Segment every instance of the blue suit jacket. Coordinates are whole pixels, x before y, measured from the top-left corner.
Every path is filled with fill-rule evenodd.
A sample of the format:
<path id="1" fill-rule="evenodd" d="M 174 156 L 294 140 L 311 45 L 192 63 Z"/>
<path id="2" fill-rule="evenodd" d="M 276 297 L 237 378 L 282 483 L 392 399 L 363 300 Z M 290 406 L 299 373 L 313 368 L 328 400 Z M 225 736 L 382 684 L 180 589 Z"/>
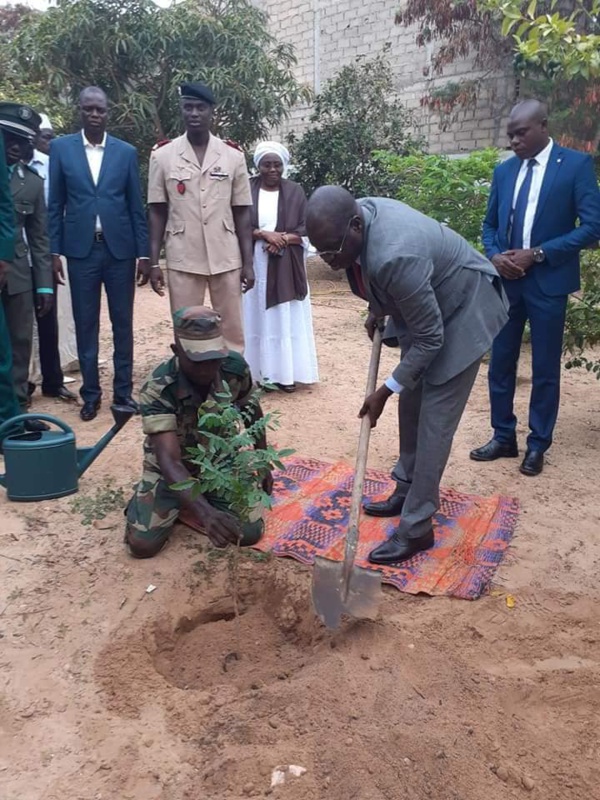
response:
<path id="1" fill-rule="evenodd" d="M 112 256 L 119 261 L 149 256 L 147 221 L 141 190 L 136 148 L 125 142 L 108 134 L 97 186 L 93 182 L 86 155 L 81 132 L 56 138 L 51 144 L 49 171 L 49 190 L 48 213 L 51 252 L 73 258 L 86 258 L 90 253 L 94 239 L 96 216 L 99 216 L 106 244 Z"/>
<path id="2" fill-rule="evenodd" d="M 546 255 L 545 261 L 531 267 L 542 291 L 549 296 L 566 295 L 580 289 L 579 251 L 600 240 L 600 195 L 591 156 L 555 144 L 551 151 L 540 193 L 531 236 L 531 247 L 542 247 Z M 483 229 L 483 242 L 488 258 L 508 250 L 513 196 L 518 173 L 522 164 L 521 158 L 513 157 L 495 168 Z"/>

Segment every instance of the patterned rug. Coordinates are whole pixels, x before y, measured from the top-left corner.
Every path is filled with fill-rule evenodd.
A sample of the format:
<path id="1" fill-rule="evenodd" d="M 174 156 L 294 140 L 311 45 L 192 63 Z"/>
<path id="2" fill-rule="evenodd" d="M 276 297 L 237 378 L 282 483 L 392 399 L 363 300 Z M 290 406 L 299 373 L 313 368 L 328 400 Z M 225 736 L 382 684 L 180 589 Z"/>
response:
<path id="1" fill-rule="evenodd" d="M 384 581 L 409 594 L 447 595 L 465 599 L 476 599 L 487 590 L 514 534 L 519 511 L 516 498 L 496 496 L 484 498 L 443 488 L 441 496 L 441 508 L 434 518 L 435 546 L 397 567 L 377 567 Z M 292 557 L 305 564 L 312 564 L 318 555 L 335 560 L 343 559 L 344 540 L 347 527 L 354 471 L 350 465 L 340 462 L 333 464 L 306 458 L 293 457 L 287 460 L 285 471 L 275 474 L 274 507 L 266 516 L 266 532 L 256 549 L 276 555 Z M 361 515 L 360 538 L 356 562 L 359 566 L 375 570 L 365 559 L 371 549 L 390 536 L 398 522 L 397 518 L 381 519 Z M 365 498 L 384 499 L 393 491 L 393 483 L 386 473 L 368 469 L 364 489 Z"/>

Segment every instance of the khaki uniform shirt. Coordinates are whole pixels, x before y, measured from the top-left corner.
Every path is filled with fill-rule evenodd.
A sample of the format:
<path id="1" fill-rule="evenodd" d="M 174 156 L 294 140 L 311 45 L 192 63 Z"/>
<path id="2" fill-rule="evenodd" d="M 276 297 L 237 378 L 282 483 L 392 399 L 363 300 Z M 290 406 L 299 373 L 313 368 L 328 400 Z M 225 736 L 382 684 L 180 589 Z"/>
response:
<path id="1" fill-rule="evenodd" d="M 242 268 L 241 254 L 233 220 L 232 206 L 252 206 L 249 179 L 243 153 L 211 134 L 203 164 L 199 166 L 196 154 L 185 134 L 152 152 L 149 167 L 148 203 L 168 203 L 168 217 L 165 236 L 166 261 L 169 269 L 202 275 L 212 275 Z"/>

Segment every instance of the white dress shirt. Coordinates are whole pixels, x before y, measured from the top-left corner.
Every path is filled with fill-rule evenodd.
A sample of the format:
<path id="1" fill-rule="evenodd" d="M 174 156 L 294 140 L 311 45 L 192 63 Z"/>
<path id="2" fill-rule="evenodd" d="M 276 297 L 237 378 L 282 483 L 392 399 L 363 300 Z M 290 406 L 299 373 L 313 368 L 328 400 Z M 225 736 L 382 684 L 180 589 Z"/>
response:
<path id="1" fill-rule="evenodd" d="M 34 149 L 33 157 L 28 165 L 35 170 L 44 182 L 44 195 L 47 207 L 48 204 L 48 198 L 49 184 L 48 180 L 49 160 L 49 156 L 36 149 Z"/>
<path id="2" fill-rule="evenodd" d="M 94 184 L 97 185 L 105 150 L 107 134 L 104 133 L 102 141 L 97 145 L 90 143 L 87 139 L 83 130 L 81 131 L 86 155 L 90 171 Z M 100 219 L 97 215 L 95 228 L 96 232 L 101 232 L 102 228 Z"/>
<path id="3" fill-rule="evenodd" d="M 553 141 L 551 138 L 546 147 L 539 153 L 535 157 L 536 164 L 533 166 L 532 177 L 524 223 L 523 236 L 523 249 L 529 249 L 531 245 L 531 234 L 540 194 L 541 188 L 553 145 Z M 524 159 L 518 174 L 513 197 L 512 207 L 513 213 L 515 208 L 520 188 L 526 176 L 529 162 L 532 159 Z"/>

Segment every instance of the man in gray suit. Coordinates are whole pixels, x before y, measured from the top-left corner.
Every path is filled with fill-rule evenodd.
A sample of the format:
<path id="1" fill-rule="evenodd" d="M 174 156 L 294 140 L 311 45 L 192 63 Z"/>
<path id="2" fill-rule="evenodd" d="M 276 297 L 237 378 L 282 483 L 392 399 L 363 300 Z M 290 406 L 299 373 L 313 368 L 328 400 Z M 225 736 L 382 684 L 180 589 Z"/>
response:
<path id="1" fill-rule="evenodd" d="M 353 292 L 369 302 L 369 315 L 365 326 L 371 338 L 376 326 L 389 316 L 383 340 L 401 346 L 402 359 L 390 377 L 366 399 L 358 416 L 368 414 L 374 428 L 390 396 L 395 393 L 399 399 L 400 456 L 392 474 L 397 486 L 386 501 L 364 504 L 367 515 L 391 517 L 401 515 L 400 523 L 391 538 L 371 552 L 368 559 L 375 564 L 398 563 L 434 545 L 432 518 L 439 506 L 439 487 L 455 433 L 470 394 L 482 358 L 507 320 L 507 303 L 495 267 L 455 232 L 400 202 L 379 198 L 356 199 L 342 187 L 324 186 L 311 195 L 307 210 L 307 234 L 321 256 L 334 270 L 345 269 Z"/>

